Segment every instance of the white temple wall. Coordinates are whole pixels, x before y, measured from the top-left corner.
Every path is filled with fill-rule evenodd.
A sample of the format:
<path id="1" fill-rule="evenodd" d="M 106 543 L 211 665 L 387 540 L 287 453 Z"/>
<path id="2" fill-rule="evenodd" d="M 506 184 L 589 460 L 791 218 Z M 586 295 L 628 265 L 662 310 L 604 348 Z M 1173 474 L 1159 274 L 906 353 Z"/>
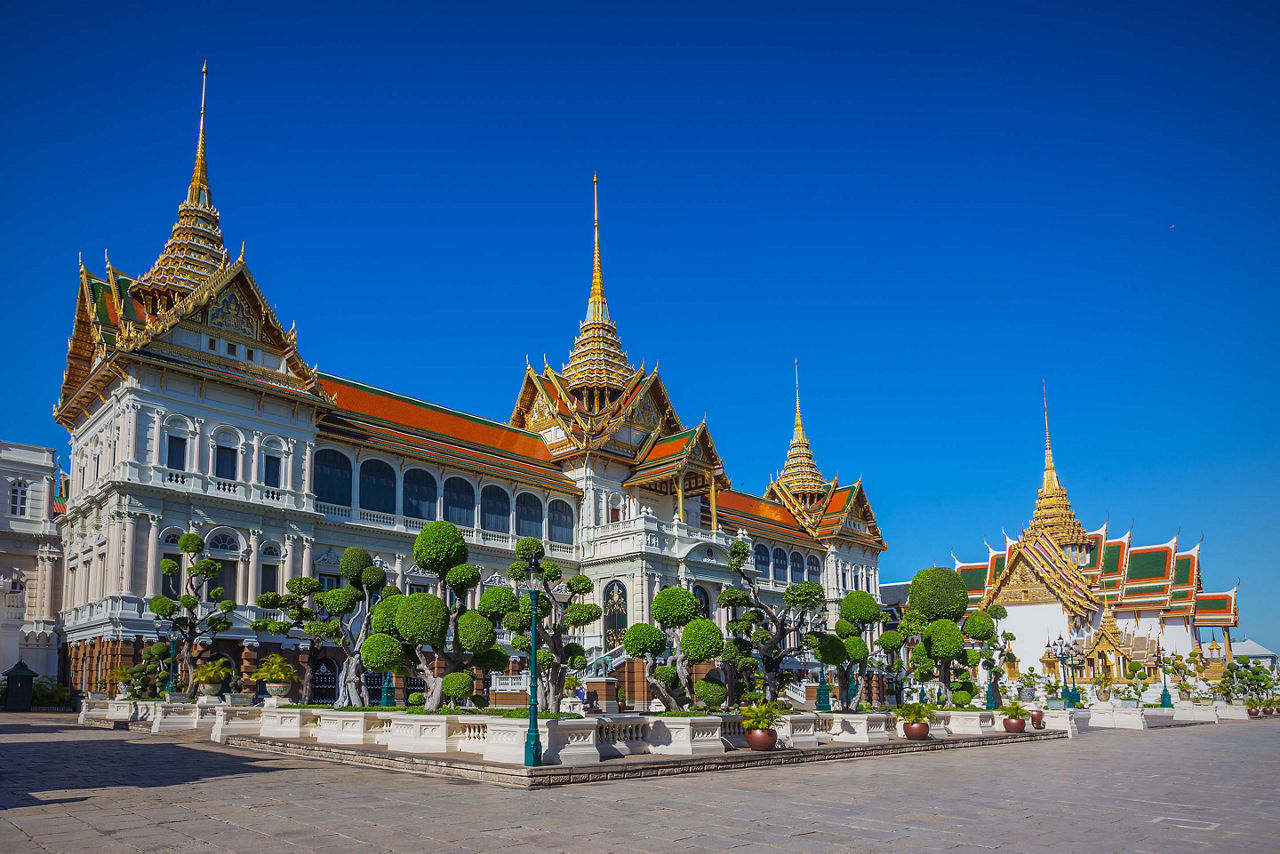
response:
<path id="1" fill-rule="evenodd" d="M 1024 673 L 1028 667 L 1035 667 L 1037 673 L 1043 673 L 1044 669 L 1040 661 L 1044 653 L 1046 641 L 1056 641 L 1059 636 L 1070 641 L 1071 635 L 1067 614 L 1058 603 L 1006 606 L 1009 617 L 999 622 L 999 631 L 1012 633 L 1016 639 L 1010 643 L 1018 661 L 1019 670 Z"/>

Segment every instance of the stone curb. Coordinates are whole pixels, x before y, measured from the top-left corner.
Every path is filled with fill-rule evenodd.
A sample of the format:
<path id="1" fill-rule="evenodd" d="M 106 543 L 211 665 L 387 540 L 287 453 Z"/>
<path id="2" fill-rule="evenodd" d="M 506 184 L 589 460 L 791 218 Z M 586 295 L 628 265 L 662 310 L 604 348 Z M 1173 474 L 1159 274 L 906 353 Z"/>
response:
<path id="1" fill-rule="evenodd" d="M 311 743 L 239 735 L 227 737 L 227 745 L 259 751 L 439 777 L 485 782 L 517 788 L 530 789 L 614 780 L 654 778 L 684 774 L 801 764 L 813 762 L 856 759 L 953 749 L 1010 746 L 1022 743 L 1068 738 L 1066 731 L 1050 731 L 1031 734 L 944 738 L 918 742 L 900 741 L 876 745 L 842 745 L 803 750 L 778 750 L 770 752 L 736 751 L 715 756 L 654 758 L 616 764 L 606 763 L 588 766 L 547 766 L 536 768 L 480 762 L 457 758 L 438 758 L 345 748 Z"/>

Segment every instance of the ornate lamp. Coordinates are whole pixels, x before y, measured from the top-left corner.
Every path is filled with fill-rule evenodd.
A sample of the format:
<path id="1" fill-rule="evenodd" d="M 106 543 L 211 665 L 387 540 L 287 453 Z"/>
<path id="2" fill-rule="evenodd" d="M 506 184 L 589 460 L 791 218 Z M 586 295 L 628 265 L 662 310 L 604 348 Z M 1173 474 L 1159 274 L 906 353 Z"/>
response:
<path id="1" fill-rule="evenodd" d="M 1162 677 L 1162 692 L 1160 698 L 1160 708 L 1172 708 L 1173 704 L 1167 684 L 1167 674 L 1164 668 L 1164 651 L 1158 639 L 1155 654 L 1156 665 L 1160 669 Z"/>
<path id="2" fill-rule="evenodd" d="M 539 592 L 535 582 L 543 577 L 539 559 L 535 556 L 527 561 L 528 573 L 527 586 L 530 594 L 531 618 L 530 631 L 529 706 L 528 730 L 525 748 L 525 767 L 537 767 L 541 765 L 542 748 L 538 726 L 538 704 L 537 699 L 538 683 L 537 660 L 538 645 L 537 630 L 539 619 Z"/>

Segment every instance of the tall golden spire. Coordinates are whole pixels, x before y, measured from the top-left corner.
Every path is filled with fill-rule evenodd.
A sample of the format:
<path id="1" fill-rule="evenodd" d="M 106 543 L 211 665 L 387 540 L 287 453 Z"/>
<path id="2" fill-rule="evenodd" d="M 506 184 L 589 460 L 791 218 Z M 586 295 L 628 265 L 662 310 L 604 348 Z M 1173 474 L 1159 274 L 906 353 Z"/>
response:
<path id="1" fill-rule="evenodd" d="M 188 190 L 187 203 L 212 207 L 211 193 L 209 185 L 206 155 L 205 124 L 205 111 L 208 67 L 206 61 L 202 68 L 202 85 L 200 115 L 196 156 L 192 179 Z"/>
<path id="2" fill-rule="evenodd" d="M 797 359 L 795 363 L 795 389 L 796 403 L 793 433 L 784 468 L 778 479 L 793 495 L 805 495 L 816 496 L 825 492 L 827 486 L 818 469 L 804 430 L 800 403 Z"/>
<path id="3" fill-rule="evenodd" d="M 205 125 L 207 82 L 207 61 L 202 68 L 201 106 L 195 163 L 186 198 L 179 206 L 178 219 L 162 252 L 152 267 L 138 282 L 144 287 L 151 286 L 162 290 L 169 288 L 184 291 L 192 289 L 229 263 L 219 224 L 219 214 L 212 204 L 207 165 Z"/>
<path id="4" fill-rule="evenodd" d="M 1054 463 L 1051 446 L 1047 409 L 1047 387 L 1042 379 L 1042 393 L 1045 429 L 1045 460 L 1042 487 L 1039 491 L 1029 530 L 1035 532 L 1046 532 L 1063 549 L 1073 546 L 1086 546 L 1091 544 L 1082 525 L 1075 516 L 1065 490 L 1060 484 Z"/>
<path id="5" fill-rule="evenodd" d="M 594 395 L 584 391 L 583 400 L 591 403 L 590 409 L 597 409 L 611 400 L 610 392 L 621 391 L 634 372 L 623 349 L 615 326 L 611 318 L 603 285 L 599 236 L 598 197 L 598 176 L 593 174 L 594 249 L 592 282 L 585 319 L 581 323 L 574 347 L 563 370 L 564 381 L 571 392 L 581 389 L 594 390 Z"/>

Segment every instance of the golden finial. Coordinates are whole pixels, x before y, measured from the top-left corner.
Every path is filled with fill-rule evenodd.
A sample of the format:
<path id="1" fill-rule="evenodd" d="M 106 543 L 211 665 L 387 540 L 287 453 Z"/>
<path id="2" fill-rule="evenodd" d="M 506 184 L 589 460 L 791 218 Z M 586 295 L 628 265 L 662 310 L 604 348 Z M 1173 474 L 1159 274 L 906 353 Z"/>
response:
<path id="1" fill-rule="evenodd" d="M 212 207 L 211 195 L 209 186 L 206 153 L 205 123 L 207 80 L 207 60 L 202 67 L 202 84 L 201 101 L 196 160 L 187 200 L 188 204 L 196 204 L 208 207 Z"/>
<path id="2" fill-rule="evenodd" d="M 798 374 L 798 358 L 794 360 L 795 384 L 795 407 L 794 438 L 804 438 L 800 401 Z"/>
<path id="3" fill-rule="evenodd" d="M 609 320 L 607 302 L 604 295 L 601 266 L 601 258 L 599 236 L 598 199 L 598 174 L 593 172 L 593 203 L 594 249 L 592 285 L 590 294 L 587 321 L 605 321 Z"/>
<path id="4" fill-rule="evenodd" d="M 238 261 L 243 261 L 245 252 L 245 241 L 242 240 L 242 243 L 238 259 Z"/>

